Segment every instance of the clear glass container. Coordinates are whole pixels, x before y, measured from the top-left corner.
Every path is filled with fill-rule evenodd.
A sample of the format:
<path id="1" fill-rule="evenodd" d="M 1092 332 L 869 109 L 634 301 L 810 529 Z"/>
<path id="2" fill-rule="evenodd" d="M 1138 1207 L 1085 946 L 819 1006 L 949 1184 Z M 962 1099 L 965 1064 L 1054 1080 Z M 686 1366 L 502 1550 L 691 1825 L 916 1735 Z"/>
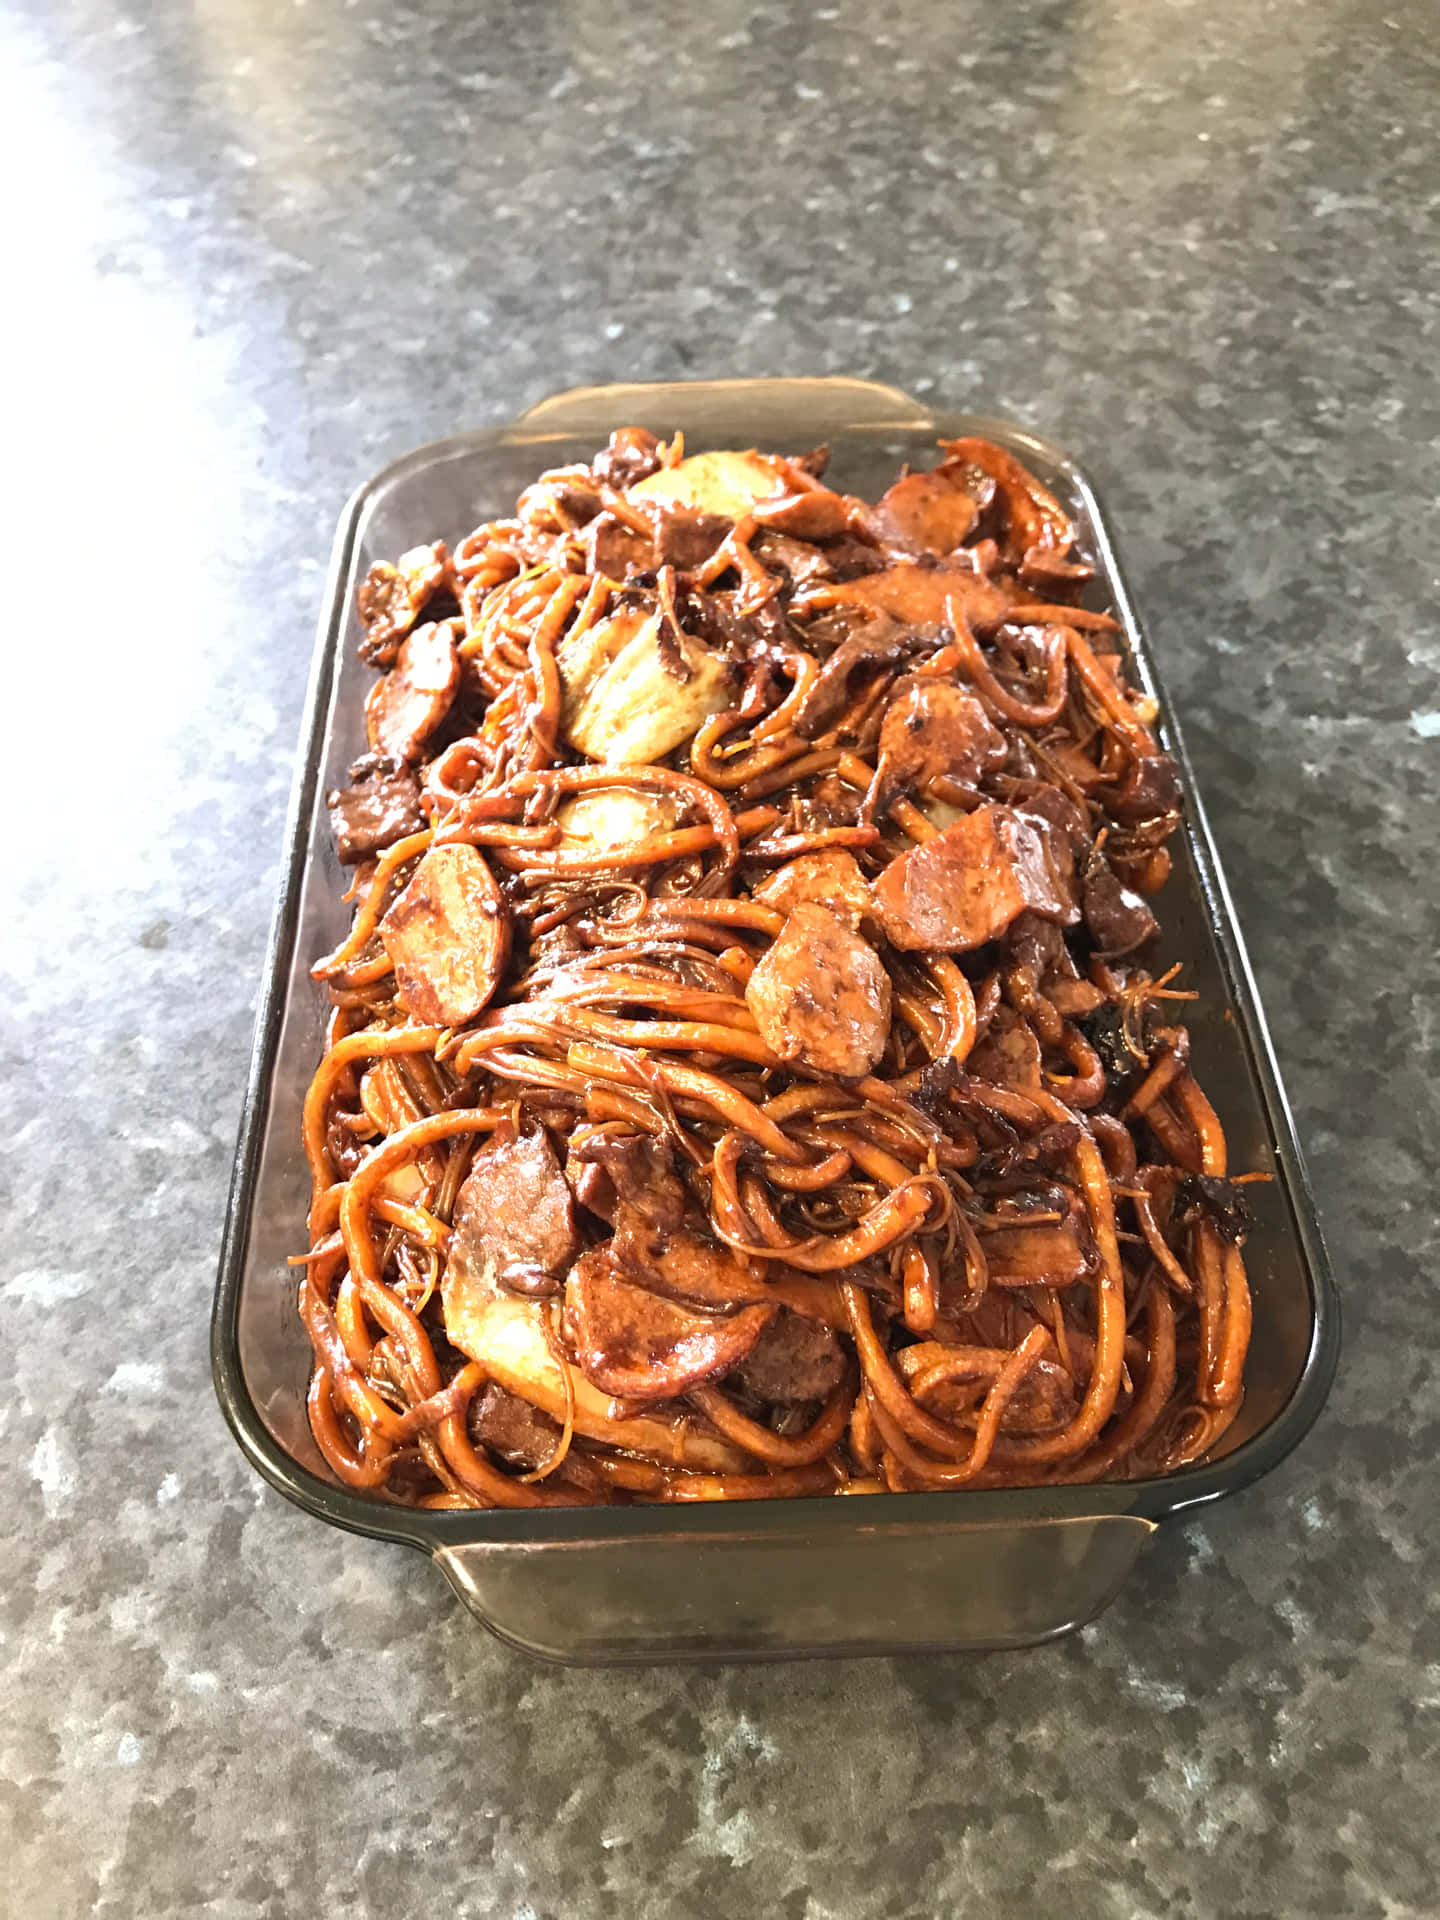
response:
<path id="1" fill-rule="evenodd" d="M 501 429 L 472 432 L 415 450 L 358 490 L 340 521 L 314 658 L 278 902 L 233 1177 L 211 1329 L 216 1393 L 244 1452 L 272 1485 L 321 1520 L 432 1554 L 473 1613 L 503 1639 L 554 1660 L 639 1662 L 1015 1646 L 1071 1631 L 1107 1604 L 1160 1520 L 1238 1490 L 1278 1463 L 1314 1421 L 1333 1376 L 1339 1337 L 1338 1305 L 1302 1163 L 1235 920 L 1177 729 L 1157 681 L 1093 491 L 1079 467 L 1054 447 L 1005 422 L 934 410 L 891 388 L 847 379 L 770 379 L 605 387 L 558 394 Z M 1181 765 L 1187 813 L 1159 910 L 1166 963 L 1179 958 L 1200 997 L 1189 1023 L 1197 1072 L 1224 1124 L 1236 1167 L 1271 1169 L 1274 1182 L 1250 1189 L 1257 1224 L 1246 1248 L 1256 1313 L 1244 1410 L 1210 1459 L 1170 1477 L 1101 1486 L 626 1508 L 456 1512 L 415 1511 L 351 1492 L 331 1479 L 307 1427 L 305 1397 L 311 1358 L 285 1256 L 304 1246 L 308 1183 L 298 1124 L 303 1093 L 322 1051 L 327 1002 L 307 966 L 341 938 L 349 919 L 322 799 L 364 747 L 362 706 L 369 675 L 356 656 L 355 589 L 372 562 L 438 536 L 453 543 L 481 520 L 503 514 L 540 469 L 588 457 L 615 426 L 638 423 L 666 436 L 682 428 L 690 452 L 723 445 L 794 451 L 827 442 L 836 485 L 874 497 L 904 461 L 932 465 L 937 437 L 981 434 L 1014 451 L 1061 500 L 1097 573 L 1092 596 L 1121 617 L 1136 679 L 1161 702 L 1160 738 Z"/>

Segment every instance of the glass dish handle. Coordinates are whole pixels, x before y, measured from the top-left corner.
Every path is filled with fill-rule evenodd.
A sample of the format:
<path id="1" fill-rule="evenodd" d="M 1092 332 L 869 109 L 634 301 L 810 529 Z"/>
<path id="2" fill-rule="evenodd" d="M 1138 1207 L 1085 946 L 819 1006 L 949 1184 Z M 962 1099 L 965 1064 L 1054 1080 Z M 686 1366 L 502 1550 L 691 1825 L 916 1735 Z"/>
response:
<path id="1" fill-rule="evenodd" d="M 542 435 L 606 435 L 620 422 L 630 421 L 668 431 L 675 426 L 697 435 L 733 420 L 738 410 L 770 421 L 770 438 L 794 434 L 809 445 L 844 430 L 923 426 L 932 416 L 927 408 L 895 387 L 850 377 L 783 377 L 779 378 L 637 383 L 575 388 L 545 398 L 519 416 L 511 430 L 520 438 Z"/>
<path id="2" fill-rule="evenodd" d="M 792 1658 L 817 1654 L 873 1654 L 922 1649 L 974 1651 L 1033 1644 L 1061 1636 L 1092 1618 L 1115 1596 L 1155 1523 L 1132 1512 L 1081 1517 L 936 1525 L 904 1523 L 849 1530 L 802 1524 L 721 1531 L 708 1527 L 607 1538 L 464 1542 L 439 1549 L 434 1557 L 467 1607 L 502 1640 L 543 1658 L 581 1664 Z"/>

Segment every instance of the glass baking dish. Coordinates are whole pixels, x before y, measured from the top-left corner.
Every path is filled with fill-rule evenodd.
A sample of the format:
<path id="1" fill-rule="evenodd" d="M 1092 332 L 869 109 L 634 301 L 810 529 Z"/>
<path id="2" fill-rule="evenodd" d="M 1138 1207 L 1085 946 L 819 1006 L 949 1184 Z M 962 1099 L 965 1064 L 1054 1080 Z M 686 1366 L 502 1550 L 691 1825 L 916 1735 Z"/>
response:
<path id="1" fill-rule="evenodd" d="M 242 1449 L 271 1485 L 323 1521 L 430 1553 L 475 1615 L 504 1640 L 552 1660 L 629 1662 L 1002 1647 L 1039 1642 L 1074 1629 L 1109 1602 L 1159 1521 L 1238 1490 L 1275 1465 L 1313 1424 L 1333 1376 L 1339 1337 L 1338 1305 L 1306 1177 L 1233 913 L 1173 718 L 1156 679 L 1091 485 L 1060 451 L 1012 424 L 934 410 L 889 387 L 847 379 L 769 379 L 577 389 L 540 403 L 509 426 L 435 442 L 396 461 L 355 493 L 340 521 L 314 659 L 277 906 L 212 1314 L 212 1362 L 218 1397 Z M 362 704 L 370 676 L 356 655 L 355 589 L 372 562 L 441 535 L 453 543 L 479 521 L 504 512 L 540 469 L 588 457 L 615 426 L 684 431 L 688 451 L 726 445 L 788 451 L 828 442 L 836 485 L 878 494 L 903 460 L 932 465 L 936 437 L 981 434 L 1014 451 L 1062 501 L 1097 572 L 1093 596 L 1121 616 L 1138 680 L 1161 700 L 1160 732 L 1185 779 L 1186 821 L 1160 910 L 1166 963 L 1180 958 L 1201 998 L 1190 1021 L 1199 1076 L 1224 1122 L 1235 1167 L 1271 1169 L 1274 1183 L 1250 1188 L 1257 1222 L 1246 1249 L 1256 1313 L 1244 1411 L 1209 1460 L 1167 1478 L 1098 1486 L 699 1505 L 530 1511 L 422 1512 L 359 1496 L 331 1480 L 310 1434 L 304 1404 L 312 1352 L 295 1309 L 295 1276 L 285 1257 L 304 1245 L 308 1183 L 300 1142 L 300 1102 L 323 1045 L 326 997 L 307 975 L 312 958 L 337 944 L 349 922 L 322 797 L 364 748 Z"/>

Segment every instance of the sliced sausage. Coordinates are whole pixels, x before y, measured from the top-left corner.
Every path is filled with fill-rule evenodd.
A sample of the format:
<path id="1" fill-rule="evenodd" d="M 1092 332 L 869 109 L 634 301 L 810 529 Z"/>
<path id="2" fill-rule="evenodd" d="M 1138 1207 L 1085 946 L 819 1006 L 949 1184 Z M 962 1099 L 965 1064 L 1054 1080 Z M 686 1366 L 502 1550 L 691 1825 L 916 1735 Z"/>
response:
<path id="1" fill-rule="evenodd" d="M 908 627 L 937 630 L 949 622 L 949 601 L 957 596 L 971 625 L 978 629 L 994 628 L 1005 619 L 1009 603 L 1005 594 L 970 570 L 957 567 L 925 567 L 912 563 L 902 563 L 851 582 L 846 590 L 847 598 L 889 613 Z"/>
<path id="2" fill-rule="evenodd" d="M 453 633 L 448 623 L 431 623 L 415 630 L 404 642 L 392 670 L 376 683 L 366 703 L 367 732 L 373 750 L 409 762 L 420 760 L 426 741 L 448 712 L 460 683 L 461 669 Z"/>
<path id="3" fill-rule="evenodd" d="M 766 1284 L 722 1244 L 686 1228 L 661 1231 L 632 1208 L 621 1208 L 616 1215 L 615 1234 L 609 1249 L 617 1265 L 648 1288 L 682 1302 L 710 1310 L 728 1311 L 766 1296 Z"/>
<path id="4" fill-rule="evenodd" d="M 681 1412 L 661 1407 L 620 1420 L 612 1411 L 611 1401 L 576 1368 L 570 1369 L 568 1382 L 550 1342 L 547 1309 L 541 1304 L 462 1283 L 447 1274 L 443 1292 L 446 1334 L 454 1346 L 480 1365 L 505 1391 L 538 1408 L 559 1424 L 571 1412 L 576 1432 L 607 1445 L 650 1455 L 662 1461 L 717 1472 L 745 1471 L 747 1457 L 730 1444 L 699 1428 Z"/>
<path id="5" fill-rule="evenodd" d="M 890 862 L 873 886 L 880 920 L 893 946 L 907 950 L 968 951 L 998 937 L 1025 908 L 1070 925 L 1079 917 L 1053 865 L 1047 835 L 1041 822 L 1026 820 L 1009 808 L 996 805 L 978 809 Z"/>
<path id="6" fill-rule="evenodd" d="M 865 1075 L 880 1059 L 888 1037 L 891 993 L 889 977 L 873 948 L 829 910 L 803 903 L 791 913 L 784 930 L 753 971 L 745 995 L 763 1039 L 784 1062 L 800 1062 L 815 1072 L 850 1078 Z"/>
<path id="7" fill-rule="evenodd" d="M 595 1386 L 619 1398 L 647 1401 L 667 1400 L 723 1373 L 745 1357 L 775 1315 L 774 1306 L 753 1305 L 726 1317 L 709 1317 L 694 1313 L 623 1278 L 606 1252 L 599 1250 L 580 1256 L 565 1286 L 564 1328 L 578 1367 Z"/>
<path id="8" fill-rule="evenodd" d="M 455 1027 L 470 1019 L 486 1005 L 497 986 L 509 952 L 510 925 L 500 892 L 481 853 L 468 845 L 446 845 L 427 851 L 410 881 L 381 923 L 380 936 L 395 970 L 400 1004 L 414 1020 Z"/>
<path id="9" fill-rule="evenodd" d="M 909 474 L 892 485 L 876 505 L 876 518 L 881 529 L 898 545 L 944 556 L 960 546 L 975 528 L 979 515 L 978 505 L 953 474 L 943 466 L 933 472 Z"/>
<path id="10" fill-rule="evenodd" d="M 752 893 L 755 900 L 787 915 L 804 903 L 823 907 L 852 928 L 875 911 L 870 886 L 853 855 L 843 848 L 830 848 L 801 856 L 785 864 Z"/>
<path id="11" fill-rule="evenodd" d="M 891 779 L 896 785 L 921 785 L 940 774 L 972 786 L 984 771 L 1004 763 L 1008 750 L 1004 738 L 993 725 L 980 701 L 972 693 L 936 677 L 910 676 L 900 681 L 885 714 L 878 745 Z"/>

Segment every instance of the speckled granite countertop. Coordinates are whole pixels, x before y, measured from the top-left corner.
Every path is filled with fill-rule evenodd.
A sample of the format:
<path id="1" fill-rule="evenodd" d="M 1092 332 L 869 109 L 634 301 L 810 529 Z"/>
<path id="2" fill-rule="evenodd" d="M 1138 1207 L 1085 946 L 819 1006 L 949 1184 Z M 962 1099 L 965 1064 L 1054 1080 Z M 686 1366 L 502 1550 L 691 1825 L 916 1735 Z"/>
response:
<path id="1" fill-rule="evenodd" d="M 1032 0 L 1026 5 L 474 5 L 455 0 L 0 0 L 0 128 L 11 200 L 6 476 L 8 776 L 34 780 L 39 830 L 10 826 L 1 1063 L 0 1436 L 7 1507 L 0 1593 L 0 1908 L 8 1915 L 751 1916 L 1435 1914 L 1440 1723 L 1434 1035 L 1440 639 L 1435 628 L 1440 20 L 1429 0 Z M 1330 1409 L 1304 1449 L 1261 1487 L 1162 1537 L 1111 1611 L 1072 1641 L 1038 1654 L 703 1672 L 550 1671 L 490 1643 L 420 1558 L 323 1529 L 262 1487 L 225 1433 L 207 1382 L 207 1312 L 315 609 L 334 515 L 353 484 L 399 450 L 584 380 L 848 371 L 1026 419 L 1084 457 L 1103 482 L 1228 862 L 1347 1302 L 1347 1346 Z"/>

